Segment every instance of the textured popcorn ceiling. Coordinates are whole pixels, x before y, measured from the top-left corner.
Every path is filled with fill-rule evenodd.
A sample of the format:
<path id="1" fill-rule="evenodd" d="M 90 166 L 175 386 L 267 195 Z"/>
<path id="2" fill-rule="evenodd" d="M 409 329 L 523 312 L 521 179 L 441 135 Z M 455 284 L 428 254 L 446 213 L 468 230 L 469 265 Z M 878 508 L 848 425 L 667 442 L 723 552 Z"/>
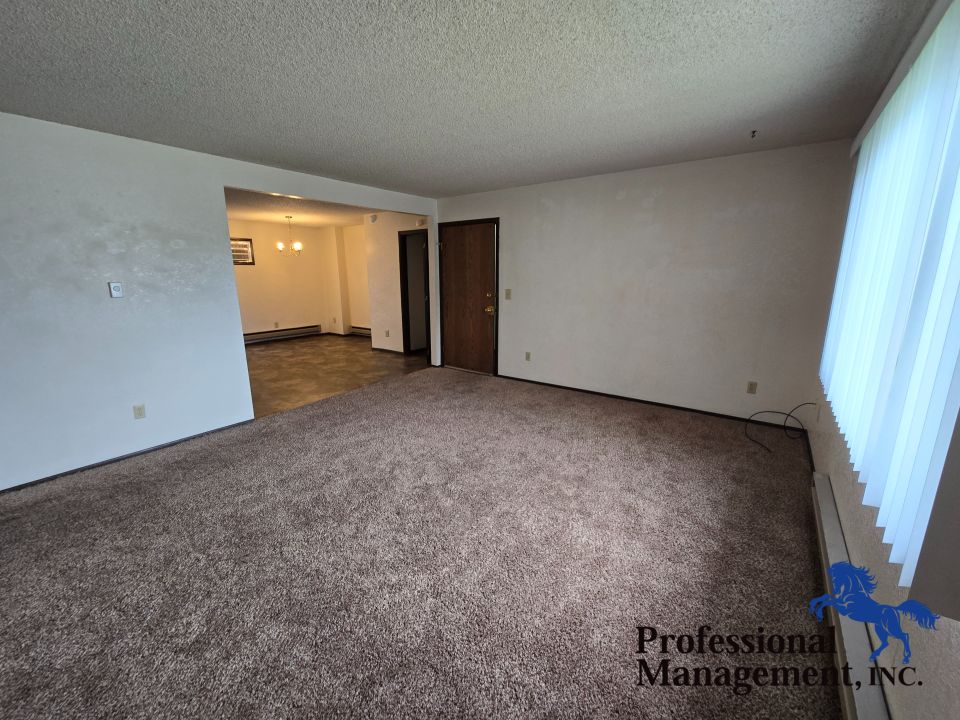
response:
<path id="1" fill-rule="evenodd" d="M 292 216 L 292 222 L 297 225 L 322 226 L 336 225 L 343 226 L 363 224 L 363 215 L 377 210 L 373 209 L 325 202 L 279 194 L 273 194 L 226 188 L 225 193 L 228 220 L 287 223 L 286 215 Z"/>
<path id="2" fill-rule="evenodd" d="M 14 0 L 0 4 L 0 110 L 216 154 L 429 196 L 441 196 L 816 141 L 854 136 L 933 0 L 676 0 L 601 1 L 521 0 L 510 2 L 471 0 L 352 1 L 270 0 L 131 2 L 124 0 Z"/>

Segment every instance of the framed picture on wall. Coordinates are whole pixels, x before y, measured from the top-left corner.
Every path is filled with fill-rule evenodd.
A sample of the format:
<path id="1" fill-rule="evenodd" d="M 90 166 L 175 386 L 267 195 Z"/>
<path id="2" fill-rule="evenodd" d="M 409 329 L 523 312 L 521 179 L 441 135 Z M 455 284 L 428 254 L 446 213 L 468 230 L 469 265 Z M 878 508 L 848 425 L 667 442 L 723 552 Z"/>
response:
<path id="1" fill-rule="evenodd" d="M 233 261 L 233 265 L 255 265 L 254 252 L 253 253 L 252 239 L 246 238 L 230 238 Z"/>

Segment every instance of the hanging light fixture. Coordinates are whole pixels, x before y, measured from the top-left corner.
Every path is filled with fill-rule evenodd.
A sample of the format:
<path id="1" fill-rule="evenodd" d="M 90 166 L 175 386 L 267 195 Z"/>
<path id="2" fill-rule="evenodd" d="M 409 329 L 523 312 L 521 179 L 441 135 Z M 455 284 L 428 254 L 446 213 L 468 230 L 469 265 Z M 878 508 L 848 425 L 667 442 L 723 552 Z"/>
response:
<path id="1" fill-rule="evenodd" d="M 299 256 L 303 248 L 303 244 L 299 241 L 293 241 L 292 234 L 292 216 L 285 216 L 288 222 L 288 241 L 290 249 Z M 282 254 L 286 249 L 288 245 L 279 240 L 276 244 L 277 251 Z"/>

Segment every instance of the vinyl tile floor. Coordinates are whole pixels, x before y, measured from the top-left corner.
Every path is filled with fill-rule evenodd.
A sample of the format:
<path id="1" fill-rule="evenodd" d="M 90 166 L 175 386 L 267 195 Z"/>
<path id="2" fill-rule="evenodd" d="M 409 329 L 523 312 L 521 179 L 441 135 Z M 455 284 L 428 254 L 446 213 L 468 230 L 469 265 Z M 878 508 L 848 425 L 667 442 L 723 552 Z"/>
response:
<path id="1" fill-rule="evenodd" d="M 429 363 L 426 353 L 408 355 L 372 349 L 370 337 L 329 335 L 279 340 L 248 345 L 246 351 L 255 415 L 261 417 L 308 404 L 391 377 L 402 375 L 428 367 Z"/>

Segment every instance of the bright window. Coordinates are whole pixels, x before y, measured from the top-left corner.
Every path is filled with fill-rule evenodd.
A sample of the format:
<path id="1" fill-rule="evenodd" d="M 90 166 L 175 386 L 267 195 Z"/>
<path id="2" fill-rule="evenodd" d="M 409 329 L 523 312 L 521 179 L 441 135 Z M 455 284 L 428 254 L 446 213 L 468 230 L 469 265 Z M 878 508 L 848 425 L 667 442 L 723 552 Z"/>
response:
<path id="1" fill-rule="evenodd" d="M 960 224 L 960 116 L 960 3 L 953 4 L 864 140 L 859 157 L 822 360 L 820 375 L 862 483 L 866 484 L 864 504 L 879 507 L 878 525 L 884 529 L 884 542 L 892 544 L 889 561 L 903 564 L 900 585 L 911 583 L 960 405 L 960 248 L 957 241 Z"/>

